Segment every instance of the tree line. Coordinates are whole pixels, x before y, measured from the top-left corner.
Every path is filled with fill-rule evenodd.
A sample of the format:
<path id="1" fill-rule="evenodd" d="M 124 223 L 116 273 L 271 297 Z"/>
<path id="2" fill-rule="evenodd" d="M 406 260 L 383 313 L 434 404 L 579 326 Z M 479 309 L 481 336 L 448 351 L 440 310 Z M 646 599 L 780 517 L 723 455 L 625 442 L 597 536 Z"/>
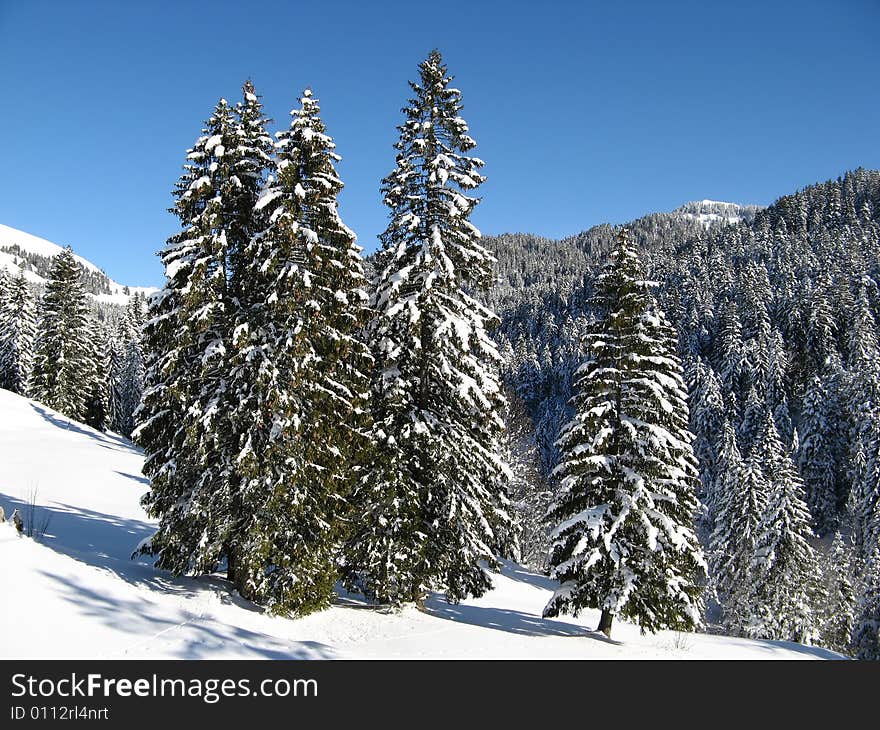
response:
<path id="1" fill-rule="evenodd" d="M 40 401 L 63 414 L 100 430 L 111 430 L 129 437 L 134 427 L 134 413 L 140 402 L 143 385 L 144 363 L 141 347 L 141 332 L 146 310 L 145 297 L 139 293 L 132 295 L 125 306 L 103 305 L 90 298 L 84 288 L 84 270 L 68 247 L 51 260 L 45 285 L 39 288 L 28 281 L 23 269 L 14 276 L 0 268 L 0 387 Z"/>

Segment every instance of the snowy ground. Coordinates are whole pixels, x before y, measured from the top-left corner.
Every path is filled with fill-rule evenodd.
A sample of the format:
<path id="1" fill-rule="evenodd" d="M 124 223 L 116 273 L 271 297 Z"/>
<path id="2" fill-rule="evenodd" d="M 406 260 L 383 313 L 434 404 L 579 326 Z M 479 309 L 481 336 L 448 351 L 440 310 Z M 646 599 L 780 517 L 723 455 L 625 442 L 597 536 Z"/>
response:
<path id="1" fill-rule="evenodd" d="M 411 608 L 396 614 L 386 614 L 347 596 L 329 610 L 296 620 L 271 617 L 231 592 L 221 577 L 177 578 L 153 568 L 147 560 L 131 561 L 131 551 L 154 527 L 137 503 L 147 486 L 140 473 L 141 455 L 129 442 L 70 421 L 36 402 L 0 390 L 0 504 L 9 516 L 15 507 L 23 509 L 35 489 L 38 518 L 51 518 L 45 535 L 39 541 L 18 536 L 11 525 L 0 525 L 0 564 L 4 576 L 0 605 L 0 658 L 472 658 L 759 659 L 838 658 L 831 651 L 792 644 L 670 632 L 642 636 L 636 627 L 617 622 L 613 642 L 592 631 L 598 617 L 591 612 L 576 619 L 543 619 L 539 617 L 552 589 L 553 581 L 509 563 L 495 581 L 495 588 L 483 598 L 452 606 L 432 596 L 424 613 Z"/>

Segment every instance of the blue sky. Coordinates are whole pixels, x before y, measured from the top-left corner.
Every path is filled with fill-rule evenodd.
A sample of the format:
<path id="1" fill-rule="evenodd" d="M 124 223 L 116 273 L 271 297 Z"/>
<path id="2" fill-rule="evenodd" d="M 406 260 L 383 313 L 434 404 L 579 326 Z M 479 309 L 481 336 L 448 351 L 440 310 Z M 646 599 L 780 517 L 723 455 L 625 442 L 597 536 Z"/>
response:
<path id="1" fill-rule="evenodd" d="M 343 160 L 338 171 L 347 186 L 340 201 L 343 217 L 369 252 L 387 221 L 377 186 L 394 165 L 393 141 L 417 66 L 431 48 L 439 47 L 464 94 L 465 112 L 488 176 L 474 220 L 484 232 L 525 231 L 557 238 L 605 221 L 620 222 L 702 197 L 766 205 L 780 195 L 859 166 L 880 169 L 880 2 L 869 0 L 698 2 L 685 1 L 455 2 L 205 2 L 177 1 L 0 0 L 0 76 L 5 97 L 0 118 L 1 149 L 0 222 L 70 246 L 125 284 L 160 284 L 163 272 L 155 254 L 177 223 L 166 210 L 185 155 L 220 96 L 238 100 L 242 81 L 252 78 L 278 128 L 306 85 L 313 87 Z"/>

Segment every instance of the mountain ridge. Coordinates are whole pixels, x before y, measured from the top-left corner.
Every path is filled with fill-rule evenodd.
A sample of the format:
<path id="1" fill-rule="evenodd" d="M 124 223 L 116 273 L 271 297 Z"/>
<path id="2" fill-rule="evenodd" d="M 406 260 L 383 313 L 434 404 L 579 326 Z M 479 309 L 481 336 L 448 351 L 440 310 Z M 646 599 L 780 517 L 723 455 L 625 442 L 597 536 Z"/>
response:
<path id="1" fill-rule="evenodd" d="M 0 268 L 4 268 L 13 275 L 23 273 L 26 279 L 32 283 L 40 286 L 44 285 L 52 259 L 64 250 L 63 246 L 25 231 L 0 223 Z M 121 284 L 110 278 L 104 270 L 89 260 L 74 253 L 74 258 L 84 272 L 83 283 L 88 294 L 98 302 L 122 305 L 126 304 L 131 296 L 137 293 L 148 295 L 156 291 L 155 287 L 132 286 Z"/>

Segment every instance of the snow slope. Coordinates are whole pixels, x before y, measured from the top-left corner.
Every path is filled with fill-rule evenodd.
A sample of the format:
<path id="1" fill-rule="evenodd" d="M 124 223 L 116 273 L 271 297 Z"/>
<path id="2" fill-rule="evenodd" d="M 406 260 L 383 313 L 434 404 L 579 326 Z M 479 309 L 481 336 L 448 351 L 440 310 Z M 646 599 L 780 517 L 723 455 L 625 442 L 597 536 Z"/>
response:
<path id="1" fill-rule="evenodd" d="M 0 249 L 9 246 L 16 246 L 25 251 L 49 258 L 54 257 L 63 250 L 62 246 L 47 240 L 0 223 Z M 148 295 L 156 291 L 153 287 L 129 287 L 130 294 L 125 294 L 125 286 L 107 278 L 111 294 L 89 294 L 99 302 L 125 305 L 131 295 L 138 292 Z M 15 276 L 21 269 L 20 262 L 15 255 L 7 251 L 0 250 L 0 268 L 6 268 Z M 102 270 L 90 261 L 75 254 L 76 261 L 86 269 L 106 276 Z M 45 279 L 33 271 L 25 270 L 25 276 L 29 281 L 39 284 L 45 283 Z"/>
<path id="2" fill-rule="evenodd" d="M 677 214 L 684 218 L 694 219 L 701 223 L 704 227 L 708 228 L 717 223 L 734 224 L 744 220 L 749 221 L 753 220 L 756 213 L 760 210 L 760 206 L 750 205 L 742 205 L 728 202 L 705 199 L 706 200 L 689 202 L 676 209 L 673 213 Z"/>
<path id="3" fill-rule="evenodd" d="M 671 632 L 642 636 L 636 627 L 618 622 L 612 641 L 591 630 L 599 617 L 591 611 L 579 618 L 541 619 L 540 614 L 553 588 L 553 581 L 508 563 L 488 595 L 453 606 L 432 595 L 425 613 L 409 607 L 399 613 L 384 613 L 351 596 L 342 596 L 330 610 L 295 620 L 272 617 L 237 596 L 219 576 L 180 579 L 154 569 L 146 559 L 130 560 L 130 553 L 154 528 L 137 503 L 147 484 L 140 474 L 142 458 L 137 449 L 119 436 L 97 432 L 32 401 L 0 389 L 0 502 L 9 517 L 14 507 L 24 508 L 32 491 L 37 490 L 38 524 L 43 516 L 52 518 L 41 540 L 18 536 L 10 524 L 0 524 L 0 563 L 3 567 L 3 594 L 0 603 L 0 658 L 469 658 L 764 659 L 837 658 L 832 652 L 793 644 Z"/>

